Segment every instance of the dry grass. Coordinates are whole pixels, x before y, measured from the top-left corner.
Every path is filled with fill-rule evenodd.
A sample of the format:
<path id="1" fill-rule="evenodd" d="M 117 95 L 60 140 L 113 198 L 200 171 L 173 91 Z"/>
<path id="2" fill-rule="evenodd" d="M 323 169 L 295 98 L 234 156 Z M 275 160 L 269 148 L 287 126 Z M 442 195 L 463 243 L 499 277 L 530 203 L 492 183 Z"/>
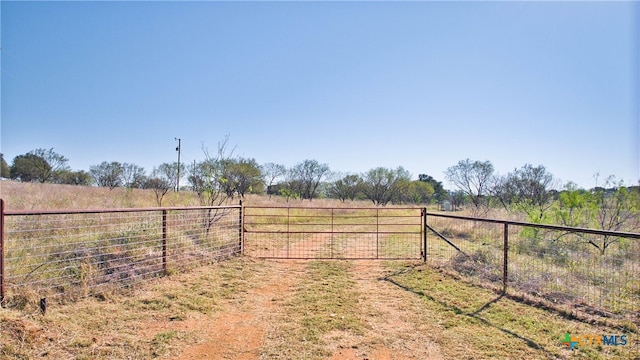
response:
<path id="1" fill-rule="evenodd" d="M 205 317 L 221 310 L 219 304 L 225 300 L 247 291 L 256 268 L 262 265 L 239 259 L 229 261 L 156 280 L 139 289 L 126 293 L 113 294 L 102 299 L 88 298 L 76 303 L 51 307 L 44 316 L 35 308 L 26 308 L 20 311 L 0 308 L 0 359 L 29 359 L 42 357 L 56 359 L 70 358 L 79 359 L 146 359 L 175 354 L 186 345 L 200 341 L 200 333 L 179 327 L 165 328 L 153 325 L 167 322 L 176 324 Z"/>
<path id="2" fill-rule="evenodd" d="M 211 317 L 226 310 L 224 304 L 230 300 L 241 303 L 252 301 L 245 295 L 261 280 L 278 281 L 278 276 L 268 277 L 269 262 L 237 258 L 232 260 L 155 280 L 133 291 L 107 293 L 98 298 L 88 298 L 76 303 L 52 306 L 44 317 L 32 302 L 26 302 L 20 310 L 0 308 L 0 359 L 63 358 L 86 359 L 145 359 L 178 356 L 183 347 L 203 342 L 202 325 L 192 327 L 188 325 L 210 321 Z M 412 311 L 405 313 L 408 331 L 438 344 L 444 358 L 476 359 L 513 358 L 560 359 L 577 357 L 591 359 L 640 359 L 640 344 L 637 331 L 587 323 L 505 297 L 500 297 L 490 290 L 479 288 L 429 266 L 395 262 L 385 265 L 396 272 L 380 281 L 394 286 L 398 292 L 410 294 Z M 366 336 L 377 323 L 387 320 L 374 317 L 369 305 L 363 306 L 362 297 L 375 298 L 376 293 L 367 293 L 354 284 L 354 264 L 347 262 L 310 262 L 305 265 L 303 277 L 293 285 L 289 294 L 278 294 L 277 324 L 272 324 L 266 338 L 277 339 L 259 350 L 262 358 L 326 358 L 333 353 L 328 340 L 341 336 Z M 21 183 L 1 181 L 0 194 L 9 210 L 89 208 L 156 207 L 152 191 Z M 565 333 L 605 335 L 627 333 L 630 343 L 626 346 L 584 346 L 575 351 L 569 351 L 562 342 Z M 370 207 L 370 202 L 337 202 L 332 200 L 290 201 L 288 205 L 307 206 Z M 198 205 L 197 199 L 191 192 L 169 193 L 163 205 L 170 206 Z M 286 199 L 251 195 L 244 200 L 247 205 L 287 205 Z M 399 337 L 393 345 L 412 343 Z M 415 349 L 404 348 L 405 354 L 418 354 Z M 417 334 L 416 329 L 428 329 L 428 335 Z M 379 344 L 384 341 L 376 338 L 370 344 Z"/>
<path id="3" fill-rule="evenodd" d="M 452 359 L 565 359 L 577 357 L 588 359 L 638 359 L 637 333 L 627 333 L 629 344 L 625 346 L 584 346 L 572 352 L 562 342 L 565 333 L 606 335 L 625 333 L 621 329 L 582 322 L 542 308 L 537 308 L 467 283 L 456 277 L 419 263 L 391 262 L 379 265 L 385 276 L 357 262 L 303 262 L 290 266 L 285 263 L 238 258 L 159 279 L 127 294 L 112 294 L 102 299 L 89 298 L 77 303 L 53 306 L 43 317 L 34 307 L 21 310 L 0 309 L 0 359 L 63 358 L 86 359 L 123 359 L 180 358 L 184 350 L 207 344 L 219 329 L 210 329 L 231 307 L 254 314 L 240 318 L 238 325 L 250 318 L 252 328 L 263 334 L 265 341 L 251 350 L 255 357 L 246 357 L 246 352 L 231 353 L 224 351 L 226 358 L 251 359 L 324 359 L 351 352 L 358 356 L 347 358 Z M 224 350 L 228 343 L 210 343 L 209 353 Z M 379 357 L 370 355 L 384 347 L 395 356 Z M 425 356 L 424 347 L 435 342 L 434 356 Z M 257 293 L 272 307 L 254 299 Z"/>
<path id="4" fill-rule="evenodd" d="M 152 190 L 116 188 L 110 189 L 103 187 L 95 187 L 32 183 L 24 183 L 6 180 L 1 180 L 0 185 L 0 198 L 5 199 L 5 210 L 36 210 L 59 209 L 93 209 L 126 208 L 137 208 L 158 207 Z M 199 205 L 197 197 L 193 192 L 170 192 L 165 196 L 162 206 L 194 206 Z"/>
<path id="5" fill-rule="evenodd" d="M 153 190 L 116 188 L 95 187 L 53 184 L 25 183 L 7 180 L 1 180 L 0 185 L 0 198 L 5 199 L 5 210 L 34 210 L 57 209 L 84 209 L 137 208 L 158 207 Z M 332 199 L 298 200 L 287 199 L 279 196 L 269 196 L 250 194 L 245 196 L 244 204 L 256 206 L 293 206 L 316 207 L 371 207 L 372 203 L 368 201 L 349 201 L 343 202 Z M 162 205 L 167 207 L 174 206 L 196 206 L 201 205 L 196 194 L 190 191 L 182 191 L 178 193 L 170 192 L 164 197 Z M 235 198 L 230 200 L 230 204 L 237 204 L 240 198 Z"/>

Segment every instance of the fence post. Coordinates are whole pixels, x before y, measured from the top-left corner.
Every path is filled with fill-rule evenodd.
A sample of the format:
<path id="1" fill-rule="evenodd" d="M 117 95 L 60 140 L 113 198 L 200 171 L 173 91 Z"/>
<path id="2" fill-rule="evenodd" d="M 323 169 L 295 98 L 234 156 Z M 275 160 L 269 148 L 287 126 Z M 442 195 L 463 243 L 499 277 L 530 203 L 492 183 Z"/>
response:
<path id="1" fill-rule="evenodd" d="M 422 229 L 423 237 L 422 242 L 423 240 L 423 249 L 422 258 L 423 262 L 427 262 L 427 209 L 426 207 L 422 209 L 423 226 Z"/>
<path id="2" fill-rule="evenodd" d="M 376 207 L 376 259 L 380 258 L 379 257 L 379 209 L 380 208 Z"/>
<path id="3" fill-rule="evenodd" d="M 5 295 L 5 277 L 4 256 L 4 223 L 5 217 L 4 213 L 5 211 L 4 200 L 0 198 L 0 305 L 3 304 L 4 299 Z"/>
<path id="4" fill-rule="evenodd" d="M 238 223 L 239 229 L 239 244 L 240 254 L 244 256 L 244 240 L 243 236 L 244 234 L 243 230 L 244 228 L 243 224 L 244 219 L 243 202 L 242 200 L 239 200 L 239 206 L 240 204 L 239 213 L 239 220 L 238 218 L 239 224 Z"/>
<path id="5" fill-rule="evenodd" d="M 508 224 L 504 222 L 503 238 L 504 236 L 503 251 L 503 291 L 502 289 L 503 294 L 506 294 L 507 290 L 508 280 L 508 252 L 509 248 L 508 235 Z"/>
<path id="6" fill-rule="evenodd" d="M 162 213 L 162 264 L 163 270 L 166 275 L 167 271 L 167 210 L 163 208 Z"/>
<path id="7" fill-rule="evenodd" d="M 330 245 L 330 258 L 333 258 L 334 240 L 334 209 L 332 206 L 331 211 L 331 226 Z"/>

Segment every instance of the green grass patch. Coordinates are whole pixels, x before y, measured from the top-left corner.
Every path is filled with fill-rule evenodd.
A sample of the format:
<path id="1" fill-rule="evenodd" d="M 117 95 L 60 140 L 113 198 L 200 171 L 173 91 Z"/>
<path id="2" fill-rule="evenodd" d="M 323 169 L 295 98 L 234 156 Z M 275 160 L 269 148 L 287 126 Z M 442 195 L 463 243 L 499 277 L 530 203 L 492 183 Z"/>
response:
<path id="1" fill-rule="evenodd" d="M 294 302 L 294 306 L 298 307 L 304 315 L 304 333 L 307 340 L 316 339 L 332 330 L 353 331 L 357 333 L 361 332 L 361 325 L 358 319 L 354 316 L 358 309 L 357 295 L 351 290 L 353 282 L 348 275 L 348 265 L 343 262 L 313 262 L 308 266 L 309 278 L 303 283 L 297 298 Z"/>
<path id="2" fill-rule="evenodd" d="M 285 306 L 285 310 L 278 336 L 282 338 L 278 345 L 267 350 L 267 357 L 275 357 L 315 359 L 324 359 L 332 354 L 326 348 L 326 335 L 335 331 L 346 332 L 354 334 L 360 334 L 364 333 L 364 328 L 358 316 L 359 312 L 358 295 L 353 289 L 354 283 L 349 274 L 350 263 L 335 261 L 315 261 L 309 263 L 305 270 L 304 280 L 296 286 L 294 297 Z"/>
<path id="3" fill-rule="evenodd" d="M 153 357 L 159 357 L 169 353 L 177 342 L 188 342 L 191 337 L 183 332 L 172 330 L 167 331 L 163 331 L 156 333 L 151 341 L 150 348 L 151 346 L 151 353 Z"/>
<path id="4" fill-rule="evenodd" d="M 631 359 L 638 358 L 638 344 L 632 342 L 625 346 L 578 346 L 578 350 L 571 350 L 562 342 L 566 333 L 603 335 L 624 334 L 624 330 L 603 326 L 591 325 L 548 310 L 531 306 L 497 294 L 493 291 L 471 285 L 438 270 L 425 265 L 406 268 L 402 265 L 390 263 L 388 266 L 399 270 L 385 279 L 405 290 L 423 298 L 425 309 L 423 321 L 439 324 L 441 330 L 439 336 L 434 339 L 440 346 L 447 358 L 479 359 L 500 358 L 569 358 L 575 356 L 591 359 Z M 637 334 L 627 334 L 628 337 L 637 338 Z"/>

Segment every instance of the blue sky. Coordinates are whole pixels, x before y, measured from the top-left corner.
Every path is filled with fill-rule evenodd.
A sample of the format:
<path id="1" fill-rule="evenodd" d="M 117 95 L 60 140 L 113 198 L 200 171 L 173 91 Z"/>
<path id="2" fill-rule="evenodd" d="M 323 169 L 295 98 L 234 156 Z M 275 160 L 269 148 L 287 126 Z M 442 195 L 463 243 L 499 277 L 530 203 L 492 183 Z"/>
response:
<path id="1" fill-rule="evenodd" d="M 120 2 L 1 2 L 1 150 L 7 161 L 36 148 L 51 148 L 68 158 L 71 169 L 83 170 L 107 160 L 134 163 L 149 171 L 156 165 L 177 160 L 175 137 L 182 138 L 182 162 L 204 159 L 203 147 L 213 151 L 226 134 L 237 155 L 291 166 L 308 158 L 327 163 L 333 171 L 360 173 L 379 166 L 407 168 L 415 178 L 422 172 L 444 181 L 444 170 L 463 159 L 490 160 L 501 175 L 527 164 L 542 165 L 563 182 L 573 181 L 586 188 L 595 185 L 595 172 L 636 183 L 640 177 L 639 37 L 640 5 L 636 2 Z"/>

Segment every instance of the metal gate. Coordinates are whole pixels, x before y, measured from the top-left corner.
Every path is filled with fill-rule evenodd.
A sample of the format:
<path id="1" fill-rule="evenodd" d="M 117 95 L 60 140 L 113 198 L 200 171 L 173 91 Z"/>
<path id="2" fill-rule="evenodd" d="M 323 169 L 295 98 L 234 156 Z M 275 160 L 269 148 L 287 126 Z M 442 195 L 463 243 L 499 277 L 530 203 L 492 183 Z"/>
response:
<path id="1" fill-rule="evenodd" d="M 422 208 L 353 208 L 244 206 L 243 211 L 243 251 L 245 255 L 262 258 L 299 259 L 424 259 L 426 245 L 425 220 L 426 210 Z"/>

